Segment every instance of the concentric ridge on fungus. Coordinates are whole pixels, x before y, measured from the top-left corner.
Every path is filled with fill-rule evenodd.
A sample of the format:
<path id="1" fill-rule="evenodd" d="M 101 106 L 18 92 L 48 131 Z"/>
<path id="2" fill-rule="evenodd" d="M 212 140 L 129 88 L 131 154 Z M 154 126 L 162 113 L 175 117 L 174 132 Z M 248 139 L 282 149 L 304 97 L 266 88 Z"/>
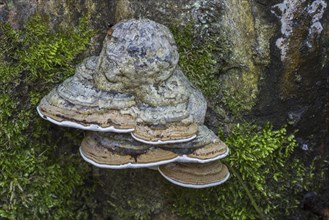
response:
<path id="1" fill-rule="evenodd" d="M 226 165 L 222 164 L 219 160 L 203 164 L 183 163 L 172 163 L 159 166 L 158 169 L 162 176 L 166 178 L 169 181 L 177 185 L 190 188 L 203 188 L 215 186 L 219 185 L 225 182 L 229 178 L 230 174 Z"/>
<path id="2" fill-rule="evenodd" d="M 80 153 L 84 160 L 98 167 L 115 169 L 132 168 L 156 168 L 168 181 L 181 186 L 195 188 L 201 188 L 219 185 L 228 179 L 230 174 L 227 167 L 218 160 L 226 157 L 229 151 L 227 147 L 213 132 L 203 125 L 207 106 L 206 101 L 201 92 L 192 85 L 177 65 L 179 57 L 174 39 L 168 28 L 162 25 L 146 19 L 138 20 L 133 19 L 121 22 L 112 27 L 112 34 L 105 37 L 101 54 L 87 58 L 76 68 L 75 74 L 56 87 L 40 101 L 37 110 L 41 117 L 57 125 L 72 127 L 89 131 L 83 140 L 80 147 Z"/>

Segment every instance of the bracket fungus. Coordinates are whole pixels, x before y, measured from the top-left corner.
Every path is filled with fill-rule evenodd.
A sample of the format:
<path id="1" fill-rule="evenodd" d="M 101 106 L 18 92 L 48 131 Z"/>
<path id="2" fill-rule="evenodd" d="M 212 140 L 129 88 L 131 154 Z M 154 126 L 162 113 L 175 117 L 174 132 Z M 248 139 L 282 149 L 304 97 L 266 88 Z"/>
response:
<path id="1" fill-rule="evenodd" d="M 121 22 L 112 27 L 111 35 L 106 36 L 100 55 L 87 58 L 77 67 L 75 74 L 56 87 L 40 101 L 37 110 L 41 117 L 57 125 L 89 130 L 80 147 L 80 152 L 83 158 L 88 162 L 99 167 L 118 169 L 123 168 L 135 168 L 160 166 L 159 170 L 166 178 L 179 185 L 198 188 L 206 187 L 219 184 L 225 181 L 229 175 L 228 169 L 218 161 L 228 154 L 228 148 L 213 132 L 203 125 L 207 106 L 206 101 L 201 92 L 190 83 L 177 65 L 179 57 L 174 39 L 168 28 L 151 20 L 145 19 L 138 20 L 134 19 Z M 181 175 L 184 170 L 189 174 Z M 177 174 L 184 179 L 176 178 Z M 205 176 L 199 176 L 203 171 Z"/>
<path id="2" fill-rule="evenodd" d="M 218 160 L 204 164 L 180 163 L 171 163 L 159 166 L 159 172 L 169 181 L 173 183 L 184 187 L 195 188 L 204 188 L 218 185 L 224 183 L 228 179 L 230 175 L 227 167 Z"/>
<path id="3" fill-rule="evenodd" d="M 146 144 L 135 140 L 126 134 L 103 133 L 97 132 L 91 132 L 87 134 L 81 144 L 80 152 L 83 158 L 94 165 L 103 168 L 121 169 L 122 168 L 133 168 L 152 167 L 173 162 L 194 163 L 206 163 L 224 158 L 228 153 L 228 148 L 216 135 L 205 126 L 200 126 L 197 136 L 194 140 L 185 143 L 165 144 L 157 146 Z"/>

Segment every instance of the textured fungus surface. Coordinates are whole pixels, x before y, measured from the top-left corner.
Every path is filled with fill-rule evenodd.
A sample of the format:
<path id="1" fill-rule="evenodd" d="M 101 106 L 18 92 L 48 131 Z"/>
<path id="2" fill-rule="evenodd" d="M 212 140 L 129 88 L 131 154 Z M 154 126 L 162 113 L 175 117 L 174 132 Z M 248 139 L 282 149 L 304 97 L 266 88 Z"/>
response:
<path id="1" fill-rule="evenodd" d="M 124 92 L 128 89 L 134 92 L 139 87 L 145 84 L 158 84 L 169 78 L 172 74 L 178 62 L 178 53 L 174 39 L 168 28 L 160 24 L 147 20 L 131 20 L 124 22 L 120 22 L 113 27 L 110 35 L 105 38 L 103 49 L 100 55 L 98 66 L 98 70 L 95 76 L 95 80 L 97 87 L 103 90 L 113 90 Z"/>
<path id="2" fill-rule="evenodd" d="M 136 104 L 133 96 L 132 95 L 115 92 L 102 91 L 95 88 L 92 77 L 96 66 L 97 57 L 91 57 L 84 60 L 77 68 L 75 75 L 67 79 L 61 84 L 55 88 L 46 96 L 42 99 L 38 107 L 38 111 L 41 116 L 56 124 L 66 126 L 89 130 L 125 132 L 131 132 L 135 126 L 135 118 L 133 114 L 124 112 L 123 111 L 130 108 Z"/>
<path id="3" fill-rule="evenodd" d="M 163 164 L 174 162 L 205 163 L 220 159 L 224 157 L 228 154 L 228 147 L 210 130 L 204 126 L 200 126 L 196 138 L 189 142 L 184 143 L 166 144 L 157 147 L 139 142 L 130 137 L 129 135 L 123 134 L 92 132 L 88 133 L 81 145 L 80 152 L 83 158 L 88 162 L 98 167 L 118 169 L 127 168 L 136 168 L 157 166 Z"/>

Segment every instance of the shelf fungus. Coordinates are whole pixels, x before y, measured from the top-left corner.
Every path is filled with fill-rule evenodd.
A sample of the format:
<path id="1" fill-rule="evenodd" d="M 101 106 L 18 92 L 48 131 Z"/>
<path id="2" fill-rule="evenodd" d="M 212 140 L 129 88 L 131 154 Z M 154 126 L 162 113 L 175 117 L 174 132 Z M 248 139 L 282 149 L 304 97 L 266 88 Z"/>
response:
<path id="1" fill-rule="evenodd" d="M 135 168 L 160 166 L 160 172 L 168 179 L 176 179 L 173 166 L 179 167 L 177 174 L 185 169 L 180 163 L 187 165 L 186 172 L 191 173 L 195 171 L 200 173 L 211 168 L 215 170 L 206 172 L 204 180 L 207 181 L 206 176 L 213 175 L 211 183 L 207 184 L 198 180 L 202 176 L 196 177 L 196 188 L 205 187 L 223 182 L 229 174 L 224 165 L 219 166 L 220 162 L 214 163 L 228 154 L 228 148 L 213 132 L 203 125 L 207 106 L 206 101 L 201 92 L 191 84 L 177 65 L 179 57 L 174 39 L 168 28 L 162 25 L 147 19 L 137 20 L 133 19 L 120 22 L 112 27 L 111 35 L 106 35 L 100 55 L 87 58 L 77 67 L 75 74 L 56 87 L 40 101 L 37 110 L 41 117 L 57 125 L 89 130 L 81 145 L 80 152 L 85 160 L 99 167 L 118 169 L 123 168 Z M 190 187 L 194 182 L 177 179 L 177 183 Z M 223 179 L 219 178 L 221 172 L 226 172 Z M 187 174 L 187 178 L 195 178 Z"/>
<path id="2" fill-rule="evenodd" d="M 105 168 L 119 169 L 126 168 L 135 168 L 152 167 L 174 162 L 191 163 L 208 163 L 225 157 L 228 153 L 228 148 L 214 133 L 205 126 L 199 126 L 197 136 L 194 140 L 185 143 L 165 144 L 157 146 L 146 144 L 135 140 L 126 134 L 105 133 L 97 132 L 89 132 L 83 140 L 80 148 L 80 152 L 83 158 L 88 162 L 98 167 Z"/>
<path id="3" fill-rule="evenodd" d="M 230 175 L 227 167 L 218 160 L 204 164 L 192 163 L 171 163 L 159 166 L 159 172 L 169 181 L 177 185 L 190 188 L 203 188 L 215 186 L 224 183 L 228 179 Z"/>

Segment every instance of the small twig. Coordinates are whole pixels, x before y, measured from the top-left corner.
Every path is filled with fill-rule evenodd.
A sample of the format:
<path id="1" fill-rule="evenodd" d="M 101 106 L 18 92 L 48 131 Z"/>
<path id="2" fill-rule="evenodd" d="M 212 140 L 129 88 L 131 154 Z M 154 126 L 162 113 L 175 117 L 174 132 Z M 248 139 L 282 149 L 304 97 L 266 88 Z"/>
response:
<path id="1" fill-rule="evenodd" d="M 260 219 L 262 220 L 266 220 L 266 218 L 262 210 L 257 204 L 252 195 L 248 189 L 248 188 L 239 174 L 234 168 L 230 166 L 226 163 L 225 163 L 232 172 L 237 178 L 239 182 L 242 186 L 246 193 L 252 205 L 258 214 Z"/>

